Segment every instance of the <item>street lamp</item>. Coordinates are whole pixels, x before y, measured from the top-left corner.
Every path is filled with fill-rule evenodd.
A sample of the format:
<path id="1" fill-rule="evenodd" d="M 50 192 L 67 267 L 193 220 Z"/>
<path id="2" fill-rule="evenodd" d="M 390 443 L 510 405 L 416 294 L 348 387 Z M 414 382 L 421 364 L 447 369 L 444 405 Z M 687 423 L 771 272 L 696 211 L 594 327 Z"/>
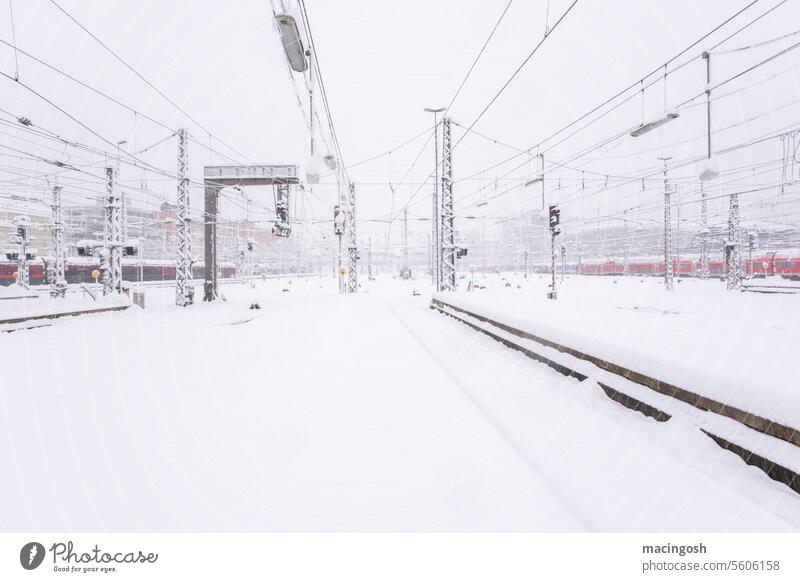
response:
<path id="1" fill-rule="evenodd" d="M 645 123 L 641 125 L 629 134 L 633 137 L 638 137 L 647 133 L 679 117 L 679 113 L 675 112 L 668 112 L 665 116 L 656 120 Z"/>
<path id="2" fill-rule="evenodd" d="M 296 72 L 305 72 L 308 68 L 308 63 L 301 33 L 294 16 L 290 14 L 281 14 L 275 16 L 284 49 L 291 68 Z"/>

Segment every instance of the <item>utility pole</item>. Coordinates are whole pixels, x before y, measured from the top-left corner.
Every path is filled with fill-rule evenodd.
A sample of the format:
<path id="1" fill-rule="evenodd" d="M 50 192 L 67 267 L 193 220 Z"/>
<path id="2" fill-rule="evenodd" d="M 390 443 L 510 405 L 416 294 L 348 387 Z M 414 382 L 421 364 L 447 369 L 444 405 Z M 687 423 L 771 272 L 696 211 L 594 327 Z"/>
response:
<path id="1" fill-rule="evenodd" d="M 438 131 L 438 123 L 437 116 L 446 109 L 442 108 L 425 108 L 425 112 L 433 113 L 434 117 L 435 166 L 434 173 L 434 184 L 432 196 L 432 207 L 431 250 L 432 260 L 431 264 L 432 270 L 432 284 L 435 290 L 440 290 L 441 286 L 441 267 L 440 263 L 441 251 L 440 225 L 439 198 L 438 188 L 439 184 L 439 155 L 438 146 L 439 142 Z"/>
<path id="2" fill-rule="evenodd" d="M 400 275 L 402 279 L 410 278 L 410 274 L 408 252 L 408 211 L 405 207 L 403 214 L 404 214 L 403 225 L 403 241 L 402 258 L 401 271 Z"/>
<path id="3" fill-rule="evenodd" d="M 528 267 L 529 251 L 525 250 L 523 254 L 524 258 L 524 278 L 528 279 Z"/>
<path id="4" fill-rule="evenodd" d="M 667 163 L 672 157 L 659 157 L 658 159 L 662 161 L 664 166 L 663 172 L 664 178 L 664 276 L 665 290 L 669 291 L 673 291 L 673 277 L 672 252 L 671 211 L 671 189 L 668 183 L 667 176 Z"/>
<path id="5" fill-rule="evenodd" d="M 700 243 L 700 251 L 699 270 L 698 274 L 701 279 L 707 279 L 709 275 L 708 236 L 708 224 L 707 195 L 701 179 L 701 220 Z M 706 60 L 707 86 L 706 90 L 707 104 L 707 159 L 711 160 L 712 150 L 711 109 L 711 72 L 710 53 L 704 51 L 702 58 Z"/>
<path id="6" fill-rule="evenodd" d="M 126 192 L 119 187 L 119 181 L 121 161 L 121 146 L 127 144 L 126 140 L 117 141 L 116 177 L 117 175 L 117 186 L 119 190 L 119 194 L 121 213 L 121 235 L 120 242 L 127 245 L 128 235 L 128 226 L 127 205 Z"/>
<path id="7" fill-rule="evenodd" d="M 624 230 L 624 253 L 623 272 L 623 276 L 629 276 L 630 273 L 629 268 L 629 222 L 627 218 L 627 209 L 623 210 Z"/>
<path id="8" fill-rule="evenodd" d="M 541 207 L 542 217 L 544 217 L 545 210 L 547 209 L 546 201 L 545 178 L 545 162 L 543 153 L 538 154 L 541 164 L 541 174 L 538 179 L 541 183 Z M 544 226 L 543 242 L 546 252 L 549 227 L 546 223 Z"/>
<path id="9" fill-rule="evenodd" d="M 433 270 L 433 260 L 434 262 L 431 236 L 430 232 L 427 236 L 427 242 L 429 265 L 432 278 L 435 277 Z"/>
<path id="10" fill-rule="evenodd" d="M 189 185 L 188 170 L 188 140 L 186 128 L 180 128 L 178 132 L 178 171 L 177 194 L 178 209 L 176 225 L 177 231 L 176 293 L 175 301 L 177 306 L 186 306 L 193 303 L 194 289 L 192 281 L 193 277 L 192 268 L 192 252 Z"/>
<path id="11" fill-rule="evenodd" d="M 443 158 L 442 162 L 441 223 L 440 284 L 439 291 L 456 291 L 456 256 L 454 218 L 453 175 L 452 158 L 451 121 L 448 117 L 442 120 L 442 132 Z"/>
<path id="12" fill-rule="evenodd" d="M 62 186 L 55 184 L 52 191 L 53 195 L 52 206 L 52 222 L 51 226 L 53 250 L 53 276 L 50 286 L 50 295 L 52 298 L 65 297 L 67 286 L 65 275 L 66 252 L 64 238 L 64 230 L 62 200 Z"/>
<path id="13" fill-rule="evenodd" d="M 358 250 L 357 251 L 356 214 L 355 183 L 349 183 L 349 208 L 348 219 L 349 235 L 348 258 L 347 287 L 347 293 L 356 293 L 358 286 L 357 272 Z"/>
<path id="14" fill-rule="evenodd" d="M 371 236 L 368 239 L 368 280 L 374 280 L 372 265 L 372 241 Z"/>
<path id="15" fill-rule="evenodd" d="M 110 165 L 106 170 L 107 185 L 106 202 L 106 237 L 101 259 L 101 271 L 105 295 L 122 292 L 122 281 L 121 256 L 122 252 L 122 228 L 120 198 L 116 178 L 116 169 Z"/>
<path id="16" fill-rule="evenodd" d="M 482 218 L 482 263 L 483 263 L 482 267 L 483 277 L 486 278 L 486 218 L 485 214 Z"/>
<path id="17" fill-rule="evenodd" d="M 677 270 L 676 277 L 680 278 L 680 269 L 681 247 L 680 213 L 681 209 L 680 196 L 680 191 L 677 185 L 675 186 L 675 191 L 677 200 L 676 213 L 676 236 L 675 253 Z"/>

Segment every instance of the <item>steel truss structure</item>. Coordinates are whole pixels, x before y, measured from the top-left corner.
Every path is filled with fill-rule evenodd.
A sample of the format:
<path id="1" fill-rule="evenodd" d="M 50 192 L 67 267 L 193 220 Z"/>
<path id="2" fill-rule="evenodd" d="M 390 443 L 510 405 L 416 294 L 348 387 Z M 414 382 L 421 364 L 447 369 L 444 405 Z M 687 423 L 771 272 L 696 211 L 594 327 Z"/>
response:
<path id="1" fill-rule="evenodd" d="M 103 253 L 104 257 L 101 257 L 101 269 L 104 295 L 122 291 L 122 230 L 121 202 L 117 182 L 117 173 L 114 167 L 108 166 L 106 170 L 107 185 L 106 202 L 106 223 Z"/>
<path id="2" fill-rule="evenodd" d="M 65 297 L 67 286 L 65 273 L 66 255 L 66 250 L 64 236 L 64 226 L 62 204 L 62 187 L 56 183 L 52 190 L 52 220 L 51 227 L 53 251 L 52 266 L 52 277 L 50 281 L 50 296 L 54 298 L 59 297 Z"/>
<path id="3" fill-rule="evenodd" d="M 453 179 L 451 128 L 451 118 L 443 118 L 442 123 L 442 166 L 440 212 L 440 226 L 439 231 L 441 239 L 439 245 L 439 291 L 456 291 L 456 257 L 454 215 Z"/>
<path id="4" fill-rule="evenodd" d="M 348 235 L 349 239 L 348 252 L 347 278 L 346 293 L 356 293 L 358 286 L 358 275 L 357 271 L 358 251 L 357 246 L 356 215 L 355 184 L 349 183 L 349 201 L 348 224 Z"/>
<path id="5" fill-rule="evenodd" d="M 177 242 L 176 273 L 176 294 L 175 301 L 178 306 L 192 305 L 194 298 L 194 292 L 192 266 L 192 251 L 190 205 L 188 169 L 188 136 L 185 128 L 180 128 L 178 132 L 178 165 L 177 199 L 178 207 L 176 220 Z"/>
<path id="6" fill-rule="evenodd" d="M 740 235 L 739 212 L 739 203 L 738 194 L 730 194 L 730 203 L 728 223 L 728 238 L 725 251 L 727 276 L 726 279 L 726 287 L 730 290 L 739 290 L 742 285 L 742 275 L 741 254 Z"/>

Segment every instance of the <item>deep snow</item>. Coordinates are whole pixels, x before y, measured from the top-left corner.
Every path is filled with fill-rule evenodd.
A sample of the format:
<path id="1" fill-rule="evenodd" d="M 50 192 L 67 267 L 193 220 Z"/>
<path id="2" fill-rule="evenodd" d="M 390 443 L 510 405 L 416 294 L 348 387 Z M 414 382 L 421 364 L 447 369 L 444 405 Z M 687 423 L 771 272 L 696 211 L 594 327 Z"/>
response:
<path id="1" fill-rule="evenodd" d="M 115 531 L 358 531 L 487 530 L 520 531 L 800 531 L 800 497 L 717 446 L 690 423 L 657 423 L 607 400 L 596 385 L 566 378 L 427 308 L 430 296 L 412 296 L 411 290 L 425 282 L 374 281 L 355 296 L 338 296 L 333 278 L 259 282 L 255 292 L 236 284 L 222 288 L 229 301 L 175 309 L 170 288 L 148 290 L 147 308 L 61 320 L 50 327 L 0 335 L 0 415 L 6 435 L 0 441 L 0 522 L 2 530 Z M 259 297 L 262 310 L 248 310 L 252 294 Z"/>

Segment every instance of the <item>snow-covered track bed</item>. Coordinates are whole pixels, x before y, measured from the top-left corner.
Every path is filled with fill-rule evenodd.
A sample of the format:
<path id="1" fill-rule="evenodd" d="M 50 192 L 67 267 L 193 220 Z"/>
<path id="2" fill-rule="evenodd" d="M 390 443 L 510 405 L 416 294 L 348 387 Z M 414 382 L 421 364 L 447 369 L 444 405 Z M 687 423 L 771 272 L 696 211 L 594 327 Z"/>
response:
<path id="1" fill-rule="evenodd" d="M 594 381 L 609 398 L 628 408 L 665 423 L 676 415 L 688 420 L 721 447 L 736 454 L 749 464 L 759 468 L 771 478 L 784 484 L 800 494 L 800 430 L 739 409 L 603 359 L 529 333 L 461 307 L 433 298 L 430 307 L 455 319 L 507 346 L 568 376 L 573 376 L 582 382 L 588 380 Z"/>
<path id="2" fill-rule="evenodd" d="M 38 323 L 44 320 L 49 320 L 68 317 L 117 311 L 128 309 L 131 305 L 119 305 L 117 306 L 103 307 L 62 312 L 48 313 L 18 317 L 0 319 L 0 332 L 16 331 L 19 329 L 27 329 L 26 325 L 34 322 Z M 39 327 L 35 323 L 32 327 Z"/>

